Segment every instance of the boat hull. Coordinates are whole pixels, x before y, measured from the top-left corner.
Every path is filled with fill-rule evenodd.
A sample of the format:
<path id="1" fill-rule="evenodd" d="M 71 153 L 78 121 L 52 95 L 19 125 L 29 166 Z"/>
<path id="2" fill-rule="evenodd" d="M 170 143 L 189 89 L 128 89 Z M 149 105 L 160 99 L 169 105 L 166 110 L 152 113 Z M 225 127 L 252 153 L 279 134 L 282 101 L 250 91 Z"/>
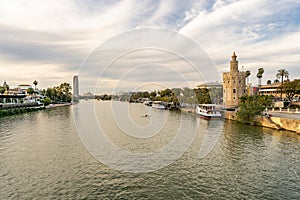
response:
<path id="1" fill-rule="evenodd" d="M 221 119 L 222 116 L 220 115 L 216 115 L 218 116 L 214 115 L 213 116 L 211 115 L 204 115 L 197 113 L 195 114 L 200 118 L 208 120 L 216 120 Z"/>
<path id="2" fill-rule="evenodd" d="M 196 108 L 196 114 L 201 118 L 209 120 L 220 119 L 222 116 L 221 112 L 217 110 L 215 110 L 215 107 L 217 107 L 213 104 L 199 104 Z"/>
<path id="3" fill-rule="evenodd" d="M 152 108 L 161 109 L 163 110 L 167 108 L 166 107 L 162 105 L 158 105 L 152 104 Z"/>

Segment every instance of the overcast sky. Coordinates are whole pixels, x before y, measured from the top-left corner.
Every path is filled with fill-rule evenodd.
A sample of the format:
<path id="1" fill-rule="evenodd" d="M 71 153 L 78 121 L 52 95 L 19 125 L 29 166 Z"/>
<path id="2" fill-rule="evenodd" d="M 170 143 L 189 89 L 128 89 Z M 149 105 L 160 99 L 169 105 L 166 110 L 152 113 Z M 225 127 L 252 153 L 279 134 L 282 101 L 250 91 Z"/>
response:
<path id="1" fill-rule="evenodd" d="M 185 62 L 178 64 L 184 60 L 180 55 L 174 56 L 173 51 L 165 51 L 150 49 L 127 54 L 116 61 L 111 69 L 103 74 L 105 67 L 103 63 L 97 63 L 97 73 L 87 66 L 81 73 L 78 69 L 91 61 L 90 56 L 95 54 L 101 45 L 125 32 L 134 32 L 148 28 L 159 28 L 177 33 L 193 41 L 203 49 L 200 57 L 204 59 L 209 63 L 209 59 L 201 57 L 207 55 L 215 66 L 219 77 L 224 72 L 229 70 L 229 61 L 233 51 L 237 54 L 240 66 L 245 70 L 252 70 L 251 81 L 257 83 L 255 76 L 259 67 L 263 67 L 265 71 L 262 82 L 264 83 L 269 79 L 274 80 L 277 70 L 283 68 L 289 71 L 291 79 L 300 78 L 300 0 L 188 0 L 126 0 L 122 1 L 104 0 L 11 0 L 0 2 L 0 81 L 6 80 L 10 86 L 16 86 L 22 83 L 31 83 L 36 79 L 39 83 L 38 87 L 43 88 L 54 86 L 62 82 L 72 82 L 72 76 L 79 73 L 80 77 L 81 93 L 94 89 L 95 83 L 88 78 L 104 76 L 105 82 L 115 84 L 104 84 L 100 86 L 113 88 L 117 86 L 124 91 L 134 88 L 143 88 L 145 84 L 154 85 L 158 83 L 170 87 L 184 86 L 183 80 L 189 79 L 191 86 L 195 86 L 198 82 L 210 80 L 202 77 L 198 81 L 191 67 Z M 134 37 L 127 43 L 135 44 Z M 104 57 L 108 52 L 103 53 L 96 58 Z M 142 58 L 143 62 L 137 62 L 138 58 Z M 187 49 L 183 42 L 182 49 Z"/>

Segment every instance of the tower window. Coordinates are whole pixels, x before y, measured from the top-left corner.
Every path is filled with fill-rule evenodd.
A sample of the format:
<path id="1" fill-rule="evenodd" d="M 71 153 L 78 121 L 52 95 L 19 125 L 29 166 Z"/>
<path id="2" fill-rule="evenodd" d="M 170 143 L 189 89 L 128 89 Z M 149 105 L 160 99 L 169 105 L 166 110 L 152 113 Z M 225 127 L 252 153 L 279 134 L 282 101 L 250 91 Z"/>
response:
<path id="1" fill-rule="evenodd" d="M 228 82 L 229 84 L 229 81 Z"/>
<path id="2" fill-rule="evenodd" d="M 233 89 L 233 93 L 236 93 L 236 89 Z"/>
<path id="3" fill-rule="evenodd" d="M 232 98 L 235 100 L 235 97 Z"/>

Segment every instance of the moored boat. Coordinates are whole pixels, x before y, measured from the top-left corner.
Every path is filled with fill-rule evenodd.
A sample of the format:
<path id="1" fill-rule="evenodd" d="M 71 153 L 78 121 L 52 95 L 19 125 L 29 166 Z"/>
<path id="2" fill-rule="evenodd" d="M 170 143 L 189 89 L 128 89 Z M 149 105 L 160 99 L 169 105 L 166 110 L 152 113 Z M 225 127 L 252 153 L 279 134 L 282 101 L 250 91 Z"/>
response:
<path id="1" fill-rule="evenodd" d="M 209 119 L 220 119 L 222 116 L 220 109 L 218 109 L 216 104 L 200 104 L 196 106 L 196 113 L 200 118 Z"/>
<path id="2" fill-rule="evenodd" d="M 147 106 L 152 106 L 152 101 L 144 101 L 143 104 Z"/>
<path id="3" fill-rule="evenodd" d="M 155 101 L 153 102 L 152 103 L 152 108 L 161 109 L 166 109 L 166 103 L 162 101 Z"/>

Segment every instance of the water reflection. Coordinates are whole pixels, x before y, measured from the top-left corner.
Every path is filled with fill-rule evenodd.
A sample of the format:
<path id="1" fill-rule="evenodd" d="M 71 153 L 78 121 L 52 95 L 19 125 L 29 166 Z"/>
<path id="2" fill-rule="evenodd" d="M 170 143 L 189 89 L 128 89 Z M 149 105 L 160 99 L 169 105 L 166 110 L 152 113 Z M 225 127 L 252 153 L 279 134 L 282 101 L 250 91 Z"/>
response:
<path id="1" fill-rule="evenodd" d="M 189 113 L 166 112 L 167 118 L 166 124 L 162 130 L 173 127 L 178 127 L 178 119 L 183 120 L 186 125 L 182 135 L 187 134 L 192 130 L 197 129 L 193 142 L 176 161 L 156 171 L 145 173 L 129 173 L 117 171 L 105 165 L 93 158 L 83 145 L 76 131 L 73 115 L 78 115 L 88 109 L 85 104 L 80 102 L 77 106 L 54 109 L 1 118 L 0 125 L 0 193 L 1 199 L 89 199 L 143 199 L 154 199 L 159 198 L 170 199 L 297 199 L 299 195 L 299 179 L 300 143 L 299 136 L 293 133 L 245 125 L 231 121 L 226 121 L 212 127 L 222 131 L 218 141 L 210 153 L 203 159 L 199 159 L 199 151 L 210 123 L 200 119 Z M 118 138 L 119 135 L 112 131 L 113 135 L 107 134 L 114 143 L 131 151 L 148 152 L 154 151 L 169 143 L 174 136 L 174 132 L 141 139 L 124 134 Z M 134 115 L 134 106 L 139 104 L 131 104 L 131 115 Z M 103 104 L 100 110 L 105 111 L 105 104 Z M 82 117 L 89 121 L 88 114 Z M 139 124 L 138 119 L 133 118 L 134 122 Z M 190 137 L 181 137 L 186 141 Z M 136 149 L 131 149 L 132 142 Z M 144 108 L 137 107 L 137 111 Z M 172 150 L 179 151 L 179 147 Z M 149 146 L 142 142 L 147 141 Z"/>

